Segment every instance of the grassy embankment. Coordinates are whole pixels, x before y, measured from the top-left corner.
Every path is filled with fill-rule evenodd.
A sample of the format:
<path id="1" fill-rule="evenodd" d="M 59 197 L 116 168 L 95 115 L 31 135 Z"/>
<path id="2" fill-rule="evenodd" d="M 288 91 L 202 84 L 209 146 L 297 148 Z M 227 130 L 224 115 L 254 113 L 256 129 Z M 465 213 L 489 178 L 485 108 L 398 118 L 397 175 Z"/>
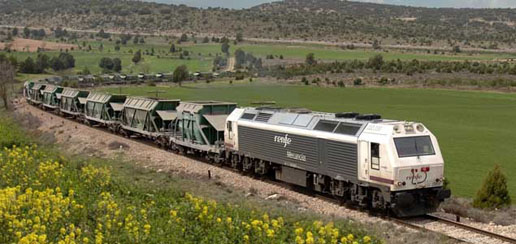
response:
<path id="1" fill-rule="evenodd" d="M 230 189 L 223 190 L 219 187 L 217 195 L 212 189 L 211 195 L 225 200 L 204 199 L 194 194 L 183 192 L 187 185 L 191 189 L 206 184 L 144 169 L 127 162 L 114 162 L 97 159 L 71 158 L 50 145 L 39 146 L 5 114 L 0 112 L 0 197 L 0 243 L 226 243 L 320 243 L 321 239 L 328 243 L 375 243 L 379 241 L 370 238 L 365 231 L 345 220 L 321 221 L 321 216 L 284 212 L 263 206 L 255 207 L 244 202 L 238 202 Z M 201 187 L 205 195 L 208 187 Z"/>
<path id="2" fill-rule="evenodd" d="M 460 196 L 472 197 L 481 186 L 482 180 L 489 170 L 496 164 L 500 165 L 508 177 L 508 184 L 512 199 L 516 199 L 516 166 L 514 162 L 516 134 L 514 123 L 516 119 L 516 98 L 514 94 L 428 89 L 361 88 L 328 88 L 297 86 L 260 85 L 259 82 L 229 85 L 225 83 L 198 84 L 180 88 L 176 87 L 130 87 L 122 89 L 124 94 L 148 96 L 149 92 L 158 89 L 165 92 L 159 97 L 178 98 L 185 100 L 217 100 L 238 102 L 240 106 L 245 106 L 254 101 L 276 101 L 279 106 L 290 107 L 305 107 L 313 110 L 333 112 L 354 111 L 364 113 L 380 113 L 384 118 L 423 122 L 437 137 L 446 162 L 446 176 L 451 182 L 451 188 L 454 194 Z M 104 90 L 117 93 L 119 88 L 104 88 Z"/>

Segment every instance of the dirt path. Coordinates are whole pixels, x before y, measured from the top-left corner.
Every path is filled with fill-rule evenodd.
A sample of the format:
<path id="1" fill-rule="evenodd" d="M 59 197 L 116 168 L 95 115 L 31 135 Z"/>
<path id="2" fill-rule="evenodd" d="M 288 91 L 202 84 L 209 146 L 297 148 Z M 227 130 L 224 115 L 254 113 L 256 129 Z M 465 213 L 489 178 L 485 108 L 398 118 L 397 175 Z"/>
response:
<path id="1" fill-rule="evenodd" d="M 228 63 L 227 67 L 225 71 L 230 72 L 234 71 L 235 61 L 235 57 L 229 57 L 228 59 Z"/>
<path id="2" fill-rule="evenodd" d="M 35 52 L 39 49 L 48 50 L 70 50 L 78 47 L 76 46 L 78 45 L 70 44 L 53 42 L 49 42 L 45 41 L 29 39 L 19 38 L 15 38 L 12 42 L 6 43 L 0 43 L 0 49 L 3 50 L 7 46 L 11 50 L 19 51 L 24 52 Z"/>

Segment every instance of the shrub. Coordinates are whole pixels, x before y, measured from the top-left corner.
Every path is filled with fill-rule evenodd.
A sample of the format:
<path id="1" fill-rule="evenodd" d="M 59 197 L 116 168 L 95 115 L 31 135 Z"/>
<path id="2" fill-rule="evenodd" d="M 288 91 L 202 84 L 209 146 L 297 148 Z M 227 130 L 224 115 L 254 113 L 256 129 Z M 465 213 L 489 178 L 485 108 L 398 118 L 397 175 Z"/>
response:
<path id="1" fill-rule="evenodd" d="M 303 77 L 301 81 L 303 84 L 308 85 L 309 83 L 308 79 L 305 77 Z"/>
<path id="2" fill-rule="evenodd" d="M 473 202 L 473 206 L 477 208 L 499 208 L 509 206 L 511 202 L 507 187 L 507 181 L 506 177 L 502 172 L 499 166 L 497 164 L 494 169 L 488 173 L 487 177 L 484 180 L 482 187 L 478 192 Z"/>
<path id="3" fill-rule="evenodd" d="M 362 79 L 360 78 L 358 78 L 354 80 L 353 84 L 356 86 L 364 85 L 363 84 Z"/>

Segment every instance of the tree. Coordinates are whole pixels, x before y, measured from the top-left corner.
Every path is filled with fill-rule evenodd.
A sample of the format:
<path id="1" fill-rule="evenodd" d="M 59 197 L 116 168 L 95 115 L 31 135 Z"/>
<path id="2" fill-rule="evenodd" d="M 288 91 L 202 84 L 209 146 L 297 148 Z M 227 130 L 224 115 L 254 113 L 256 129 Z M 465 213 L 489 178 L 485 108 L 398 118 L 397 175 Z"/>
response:
<path id="1" fill-rule="evenodd" d="M 31 31 L 30 30 L 28 27 L 24 27 L 23 32 L 23 34 L 25 38 L 29 38 L 30 36 Z"/>
<path id="2" fill-rule="evenodd" d="M 239 69 L 240 68 L 244 67 L 246 63 L 246 53 L 240 49 L 237 49 L 235 52 L 235 68 Z"/>
<path id="3" fill-rule="evenodd" d="M 375 39 L 372 45 L 373 49 L 380 49 L 381 47 L 379 41 Z"/>
<path id="4" fill-rule="evenodd" d="M 310 65 L 314 65 L 318 62 L 315 59 L 314 53 L 311 53 L 307 54 L 305 62 L 306 64 L 312 66 Z"/>
<path id="5" fill-rule="evenodd" d="M 112 59 L 108 57 L 102 57 L 99 63 L 99 67 L 103 69 L 110 70 L 112 70 L 114 66 L 114 63 Z"/>
<path id="6" fill-rule="evenodd" d="M 221 51 L 224 53 L 229 55 L 229 50 L 230 46 L 228 42 L 226 41 L 227 42 L 223 42 L 221 46 Z"/>
<path id="7" fill-rule="evenodd" d="M 135 36 L 133 39 L 133 44 L 138 44 L 139 42 L 139 36 Z"/>
<path id="8" fill-rule="evenodd" d="M 188 41 L 188 38 L 186 34 L 184 32 L 180 37 L 179 41 L 181 42 L 185 42 Z"/>
<path id="9" fill-rule="evenodd" d="M 34 69 L 34 73 L 43 73 L 45 69 L 49 68 L 50 66 L 50 58 L 45 54 L 38 54 L 38 57 L 37 57 Z"/>
<path id="10" fill-rule="evenodd" d="M 52 64 L 50 64 L 52 69 L 56 71 L 62 70 L 65 69 L 65 66 L 62 60 L 57 57 L 53 57 L 50 62 Z"/>
<path id="11" fill-rule="evenodd" d="M 2 98 L 4 107 L 6 110 L 9 109 L 8 92 L 9 88 L 9 84 L 13 83 L 15 75 L 16 69 L 14 66 L 7 61 L 1 61 L 0 64 L 0 97 Z"/>
<path id="12" fill-rule="evenodd" d="M 462 52 L 461 51 L 460 46 L 457 45 L 453 47 L 453 52 L 458 53 Z"/>
<path id="13" fill-rule="evenodd" d="M 236 35 L 236 41 L 238 42 L 242 42 L 244 40 L 243 37 L 243 33 L 242 32 L 238 32 Z"/>
<path id="14" fill-rule="evenodd" d="M 120 58 L 114 58 L 113 61 L 113 70 L 116 72 L 120 72 L 122 69 L 122 62 Z"/>
<path id="15" fill-rule="evenodd" d="M 35 65 L 34 61 L 31 57 L 27 57 L 24 61 L 20 63 L 20 71 L 23 73 L 33 74 L 35 71 Z"/>
<path id="16" fill-rule="evenodd" d="M 59 58 L 64 65 L 64 69 L 72 68 L 75 67 L 75 61 L 74 57 L 70 54 L 69 53 L 61 52 L 58 58 Z"/>
<path id="17" fill-rule="evenodd" d="M 171 46 L 169 52 L 171 53 L 175 53 L 176 52 L 176 48 L 175 44 L 171 44 Z"/>
<path id="18" fill-rule="evenodd" d="M 379 54 L 376 55 L 372 57 L 368 60 L 368 66 L 372 68 L 372 69 L 379 70 L 381 69 L 384 63 L 383 56 Z"/>
<path id="19" fill-rule="evenodd" d="M 141 50 L 139 50 L 133 55 L 132 62 L 136 64 L 140 62 L 142 58 L 141 55 Z"/>
<path id="20" fill-rule="evenodd" d="M 181 82 L 187 79 L 189 74 L 188 71 L 188 67 L 187 69 L 186 65 L 180 65 L 174 70 L 173 75 L 173 82 L 175 82 L 181 84 Z"/>
<path id="21" fill-rule="evenodd" d="M 19 31 L 18 32 L 18 28 L 16 27 L 14 27 L 12 31 L 12 36 L 17 36 Z"/>
<path id="22" fill-rule="evenodd" d="M 481 189 L 477 193 L 475 199 L 474 197 L 473 206 L 477 208 L 498 208 L 508 206 L 510 207 L 511 201 L 507 187 L 507 181 L 506 177 L 502 172 L 499 166 L 495 165 L 494 169 L 488 173 L 487 177 L 485 178 Z"/>
<path id="23" fill-rule="evenodd" d="M 202 43 L 209 43 L 210 40 L 206 35 L 203 39 Z"/>

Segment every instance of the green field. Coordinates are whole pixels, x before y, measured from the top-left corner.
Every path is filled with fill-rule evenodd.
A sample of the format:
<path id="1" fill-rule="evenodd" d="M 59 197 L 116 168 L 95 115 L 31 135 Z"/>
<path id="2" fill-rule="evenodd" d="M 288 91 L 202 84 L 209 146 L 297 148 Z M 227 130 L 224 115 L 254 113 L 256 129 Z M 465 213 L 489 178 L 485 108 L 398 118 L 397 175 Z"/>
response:
<path id="1" fill-rule="evenodd" d="M 237 45 L 231 45 L 230 52 L 232 53 L 239 48 L 256 56 L 264 58 L 267 55 L 274 54 L 276 58 L 282 55 L 286 59 L 299 59 L 304 60 L 307 54 L 314 53 L 316 59 L 330 61 L 357 60 L 366 60 L 375 55 L 380 54 L 387 60 L 411 60 L 415 59 L 433 61 L 480 60 L 492 60 L 498 58 L 512 57 L 508 54 L 493 54 L 489 53 L 475 54 L 464 53 L 462 54 L 428 54 L 423 52 L 391 50 L 387 51 L 377 51 L 369 49 L 363 49 L 345 50 L 337 47 L 317 45 L 295 45 L 273 44 L 257 44 L 253 45 L 245 43 Z M 194 52 L 207 53 L 213 53 L 220 52 L 220 44 L 198 44 L 184 48 Z"/>
<path id="2" fill-rule="evenodd" d="M 155 73 L 159 72 L 170 73 L 178 66 L 184 64 L 193 72 L 198 71 L 202 72 L 211 71 L 214 57 L 222 54 L 221 45 L 217 43 L 195 44 L 191 42 L 176 45 L 176 53 L 169 52 L 172 41 L 167 41 L 161 38 L 149 37 L 144 44 L 133 44 L 131 40 L 125 45 L 120 45 L 120 51 L 115 51 L 115 41 L 97 41 L 93 40 L 85 41 L 80 40 L 73 44 L 81 46 L 82 50 L 77 49 L 68 51 L 76 58 L 76 65 L 74 69 L 65 71 L 59 74 L 75 74 L 86 67 L 94 74 L 100 73 L 101 69 L 98 65 L 102 57 L 118 58 L 122 59 L 123 73 L 133 74 L 143 72 Z M 316 59 L 324 61 L 365 60 L 380 53 L 387 60 L 411 60 L 415 59 L 422 60 L 444 61 L 463 60 L 474 60 L 485 61 L 512 56 L 508 54 L 483 53 L 479 54 L 464 53 L 460 54 L 428 54 L 424 52 L 394 50 L 384 51 L 378 51 L 367 49 L 344 50 L 337 47 L 318 45 L 287 45 L 283 44 L 245 43 L 235 45 L 231 42 L 230 53 L 240 48 L 245 51 L 262 58 L 272 54 L 277 60 L 281 55 L 285 59 L 293 59 L 302 62 L 308 53 L 314 53 Z M 6 53 L 0 50 L 0 54 L 13 55 L 21 62 L 29 56 L 35 58 L 38 53 L 20 52 Z M 143 61 L 136 65 L 130 61 L 137 50 L 150 54 L 154 49 L 154 55 L 143 55 Z M 179 59 L 180 51 L 188 51 L 189 55 L 183 59 Z M 45 51 L 48 56 L 57 56 L 59 51 Z M 50 38 L 48 41 L 57 41 Z M 103 45 L 102 51 L 100 45 Z"/>
<path id="3" fill-rule="evenodd" d="M 511 195 L 516 200 L 516 132 L 514 126 L 516 119 L 516 95 L 482 92 L 416 89 L 370 88 L 327 88 L 296 86 L 262 85 L 255 83 L 249 84 L 202 84 L 183 87 L 130 87 L 122 89 L 125 94 L 146 96 L 149 92 L 158 89 L 165 92 L 159 97 L 178 98 L 185 100 L 205 100 L 209 99 L 238 102 L 241 107 L 249 104 L 254 101 L 276 101 L 278 105 L 286 107 L 305 107 L 313 110 L 333 112 L 354 111 L 362 113 L 380 113 L 385 118 L 423 122 L 437 136 L 446 162 L 446 177 L 450 180 L 453 193 L 460 196 L 472 197 L 480 187 L 484 177 L 495 164 L 499 164 L 508 176 Z M 111 92 L 118 92 L 118 88 L 103 88 Z"/>

